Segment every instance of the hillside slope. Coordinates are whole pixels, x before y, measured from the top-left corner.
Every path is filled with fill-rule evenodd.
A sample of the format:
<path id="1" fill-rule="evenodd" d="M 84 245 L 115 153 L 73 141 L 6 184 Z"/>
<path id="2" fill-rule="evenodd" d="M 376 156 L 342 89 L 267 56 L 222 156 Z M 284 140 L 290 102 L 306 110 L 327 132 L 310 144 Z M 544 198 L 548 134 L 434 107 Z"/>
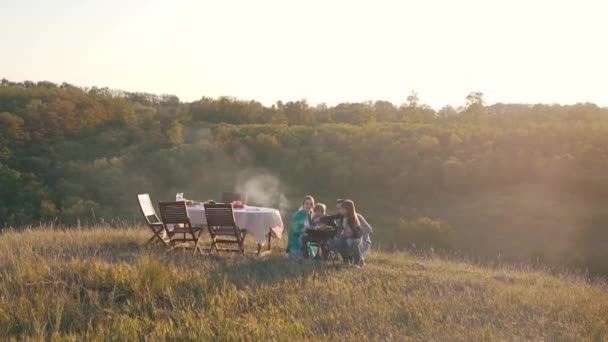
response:
<path id="1" fill-rule="evenodd" d="M 317 337 L 341 340 L 587 340 L 608 340 L 608 289 L 605 284 L 591 284 L 579 278 L 567 276 L 558 277 L 532 271 L 482 268 L 462 263 L 417 258 L 404 254 L 372 253 L 364 269 L 337 269 L 326 264 L 289 262 L 280 255 L 283 243 L 276 243 L 274 256 L 237 258 L 229 256 L 194 256 L 185 252 L 165 252 L 161 247 L 141 247 L 149 232 L 138 228 L 122 230 L 96 228 L 91 230 L 5 232 L 0 237 L 0 336 L 23 338 L 47 339 L 55 337 L 65 340 L 99 339 L 128 340 L 173 338 L 191 340 L 218 338 L 224 340 L 302 340 Z"/>

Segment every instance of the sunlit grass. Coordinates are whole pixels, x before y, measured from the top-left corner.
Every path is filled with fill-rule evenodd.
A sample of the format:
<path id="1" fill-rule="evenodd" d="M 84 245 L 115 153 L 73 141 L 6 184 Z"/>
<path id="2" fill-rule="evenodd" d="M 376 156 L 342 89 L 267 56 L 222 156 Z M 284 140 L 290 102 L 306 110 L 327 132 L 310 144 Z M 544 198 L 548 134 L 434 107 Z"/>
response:
<path id="1" fill-rule="evenodd" d="M 351 340 L 371 339 L 376 340 L 600 340 L 608 338 L 608 289 L 605 284 L 591 284 L 580 278 L 566 275 L 557 277 L 533 271 L 481 268 L 467 264 L 430 258 L 420 259 L 405 254 L 373 253 L 363 269 L 338 269 L 329 265 L 314 263 L 295 264 L 282 257 L 284 241 L 274 241 L 274 254 L 268 257 L 192 256 L 190 251 L 168 252 L 159 246 L 142 246 L 149 236 L 148 230 L 136 228 L 120 230 L 100 227 L 86 230 L 36 230 L 20 232 L 6 232 L 0 235 L 0 336 L 21 338 L 75 340 L 91 339 L 104 340 L 176 339 L 183 340 L 219 339 L 224 340 L 307 340 L 315 337 Z"/>

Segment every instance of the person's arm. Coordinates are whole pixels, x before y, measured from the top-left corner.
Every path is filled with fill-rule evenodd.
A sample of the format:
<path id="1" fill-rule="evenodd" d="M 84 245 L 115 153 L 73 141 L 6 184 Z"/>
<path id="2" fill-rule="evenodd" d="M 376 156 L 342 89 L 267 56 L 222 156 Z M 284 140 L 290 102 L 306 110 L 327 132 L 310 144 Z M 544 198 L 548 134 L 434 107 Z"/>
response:
<path id="1" fill-rule="evenodd" d="M 288 232 L 287 252 L 292 251 L 299 250 L 299 241 L 304 223 L 305 217 L 305 211 L 299 210 L 292 215 L 290 221 Z"/>
<path id="2" fill-rule="evenodd" d="M 364 233 L 366 233 L 371 234 L 373 230 L 371 226 L 365 219 L 361 214 L 358 214 L 358 218 L 360 222 L 361 227 Z"/>
<path id="3" fill-rule="evenodd" d="M 320 222 L 328 226 L 335 227 L 333 228 L 338 228 L 336 222 L 334 222 L 342 217 L 342 216 L 338 214 L 336 215 L 330 215 L 324 216 L 320 218 Z"/>
<path id="4" fill-rule="evenodd" d="M 298 212 L 295 212 L 295 213 L 291 215 L 289 222 L 288 229 L 287 228 L 288 236 L 288 245 L 292 237 L 292 236 L 294 232 L 297 228 L 297 218 Z"/>

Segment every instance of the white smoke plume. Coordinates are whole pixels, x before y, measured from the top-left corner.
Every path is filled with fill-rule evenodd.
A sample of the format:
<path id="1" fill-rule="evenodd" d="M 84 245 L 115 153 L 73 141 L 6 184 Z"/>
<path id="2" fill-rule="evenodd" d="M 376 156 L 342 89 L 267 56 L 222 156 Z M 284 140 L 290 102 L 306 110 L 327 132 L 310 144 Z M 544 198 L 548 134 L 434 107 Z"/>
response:
<path id="1" fill-rule="evenodd" d="M 284 187 L 279 178 L 270 174 L 257 172 L 252 175 L 251 172 L 245 172 L 240 176 L 234 191 L 241 193 L 247 193 L 248 197 L 248 204 L 278 208 L 281 212 L 285 212 L 290 209 L 290 204 L 286 196 L 283 191 Z"/>

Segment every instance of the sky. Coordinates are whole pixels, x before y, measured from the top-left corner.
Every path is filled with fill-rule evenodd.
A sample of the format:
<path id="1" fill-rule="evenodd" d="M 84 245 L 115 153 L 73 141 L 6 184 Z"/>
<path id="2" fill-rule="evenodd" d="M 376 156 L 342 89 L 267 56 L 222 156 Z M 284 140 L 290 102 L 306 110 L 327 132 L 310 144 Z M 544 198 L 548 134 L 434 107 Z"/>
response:
<path id="1" fill-rule="evenodd" d="M 417 91 L 422 102 L 437 108 L 447 105 L 461 106 L 471 91 L 483 91 L 487 103 L 562 103 L 592 102 L 608 107 L 608 2 L 601 0 L 562 1 L 558 0 L 401 0 L 346 1 L 336 0 L 227 0 L 217 1 L 177 0 L 169 1 L 147 0 L 0 0 L 0 77 L 15 81 L 40 81 L 65 82 L 84 87 L 96 86 L 161 94 L 175 94 L 185 102 L 207 97 L 229 96 L 257 100 L 267 105 L 275 102 L 305 99 L 314 104 L 384 100 L 399 104 L 405 101 L 410 91 Z"/>

